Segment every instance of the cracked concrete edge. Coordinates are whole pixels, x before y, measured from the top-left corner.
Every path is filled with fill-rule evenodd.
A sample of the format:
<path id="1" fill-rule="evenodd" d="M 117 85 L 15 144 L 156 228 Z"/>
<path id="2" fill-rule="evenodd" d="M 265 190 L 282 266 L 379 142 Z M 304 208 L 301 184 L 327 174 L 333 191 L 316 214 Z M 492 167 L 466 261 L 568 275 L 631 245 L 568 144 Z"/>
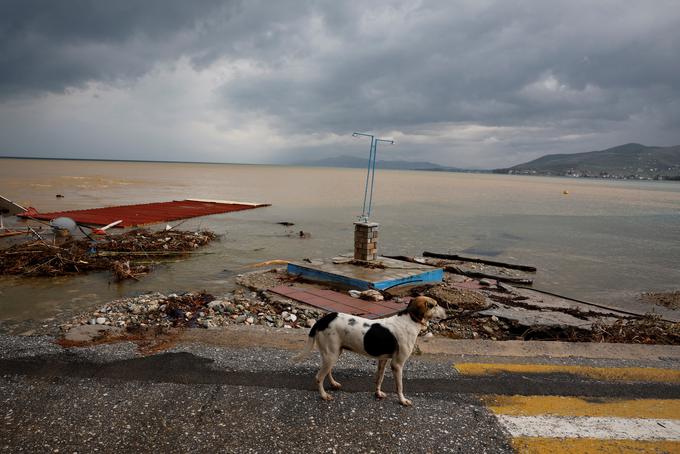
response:
<path id="1" fill-rule="evenodd" d="M 680 368 L 680 346 L 670 345 L 617 344 L 605 343 L 579 343 L 548 341 L 504 341 L 451 339 L 440 337 L 420 337 L 417 344 L 423 355 L 455 357 L 457 362 L 476 361 L 481 357 L 511 358 L 529 360 L 533 358 L 551 359 L 570 358 L 628 360 L 659 361 L 668 366 Z M 258 347 L 297 350 L 302 349 L 307 339 L 308 330 L 280 329 L 261 327 L 230 326 L 223 328 L 207 330 L 188 330 L 183 332 L 178 339 L 178 343 L 199 343 L 225 347 L 244 348 Z"/>

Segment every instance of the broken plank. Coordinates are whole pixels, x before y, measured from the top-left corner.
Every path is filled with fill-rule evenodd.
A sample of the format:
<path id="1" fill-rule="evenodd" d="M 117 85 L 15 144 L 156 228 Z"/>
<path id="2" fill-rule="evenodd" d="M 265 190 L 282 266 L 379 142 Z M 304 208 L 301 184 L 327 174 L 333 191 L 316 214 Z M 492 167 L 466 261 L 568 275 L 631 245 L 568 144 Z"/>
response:
<path id="1" fill-rule="evenodd" d="M 445 271 L 474 278 L 482 278 L 493 279 L 497 281 L 510 283 L 514 284 L 529 285 L 533 285 L 533 280 L 526 278 L 519 278 L 495 275 L 491 274 L 474 271 L 465 270 L 457 266 L 453 265 L 448 265 L 444 267 Z"/>
<path id="2" fill-rule="evenodd" d="M 532 272 L 536 272 L 538 268 L 528 265 L 514 264 L 472 257 L 468 257 L 455 254 L 444 254 L 429 252 L 426 251 L 422 253 L 424 257 L 437 258 L 441 259 L 462 261 L 467 262 L 480 263 L 495 266 L 506 268 Z"/>

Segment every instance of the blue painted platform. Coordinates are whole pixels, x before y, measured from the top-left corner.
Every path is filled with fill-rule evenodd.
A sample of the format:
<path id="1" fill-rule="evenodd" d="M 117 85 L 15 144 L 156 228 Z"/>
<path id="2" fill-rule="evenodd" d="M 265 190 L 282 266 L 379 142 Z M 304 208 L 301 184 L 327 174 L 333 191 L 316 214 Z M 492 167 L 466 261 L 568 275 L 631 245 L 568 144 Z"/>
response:
<path id="1" fill-rule="evenodd" d="M 409 284 L 440 283 L 443 278 L 443 269 L 379 256 L 374 263 L 381 265 L 377 267 L 367 267 L 351 263 L 353 258 L 349 256 L 341 256 L 330 259 L 321 259 L 308 262 L 292 262 L 288 264 L 287 273 L 298 275 L 308 280 L 334 283 L 350 288 L 361 290 L 373 289 L 382 290 L 401 285 Z"/>

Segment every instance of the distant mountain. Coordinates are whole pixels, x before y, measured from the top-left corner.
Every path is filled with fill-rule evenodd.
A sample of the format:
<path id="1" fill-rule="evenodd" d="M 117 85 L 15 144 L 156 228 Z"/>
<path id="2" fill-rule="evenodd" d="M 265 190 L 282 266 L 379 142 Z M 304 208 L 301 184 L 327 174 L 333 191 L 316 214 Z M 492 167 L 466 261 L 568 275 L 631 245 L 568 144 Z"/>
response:
<path id="1" fill-rule="evenodd" d="M 299 162 L 295 165 L 321 167 L 334 167 L 357 168 L 366 168 L 368 164 L 368 159 L 350 156 L 339 156 L 310 161 Z M 384 169 L 407 170 L 454 170 L 451 168 L 445 167 L 434 163 L 421 161 L 385 160 L 376 160 L 376 168 Z"/>
<path id="2" fill-rule="evenodd" d="M 508 168 L 493 170 L 496 173 L 543 175 L 610 178 L 623 179 L 680 179 L 680 146 L 664 147 L 652 147 L 634 143 L 630 143 L 604 150 L 570 154 L 557 154 L 547 155 L 529 162 Z"/>

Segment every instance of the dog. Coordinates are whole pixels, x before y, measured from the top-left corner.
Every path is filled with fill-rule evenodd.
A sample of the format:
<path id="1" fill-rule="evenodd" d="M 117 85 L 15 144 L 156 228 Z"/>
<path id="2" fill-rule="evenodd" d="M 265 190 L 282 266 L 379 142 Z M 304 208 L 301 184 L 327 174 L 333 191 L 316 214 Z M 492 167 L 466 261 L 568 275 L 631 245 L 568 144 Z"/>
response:
<path id="1" fill-rule="evenodd" d="M 403 366 L 413 351 L 418 335 L 422 329 L 427 327 L 428 320 L 436 318 L 444 318 L 446 314 L 433 298 L 418 296 L 410 301 L 407 308 L 395 315 L 384 319 L 371 320 L 347 314 L 334 312 L 326 315 L 317 321 L 310 330 L 305 349 L 293 359 L 299 361 L 309 356 L 316 342 L 321 356 L 321 366 L 315 380 L 322 400 L 330 401 L 334 398 L 324 390 L 324 381 L 327 375 L 332 389 L 341 389 L 341 384 L 332 377 L 332 369 L 342 352 L 346 350 L 378 359 L 378 366 L 375 379 L 376 388 L 375 397 L 382 400 L 387 395 L 381 390 L 387 361 L 391 359 L 391 367 L 395 381 L 399 403 L 405 406 L 411 406 L 412 402 L 403 395 L 402 372 Z"/>

